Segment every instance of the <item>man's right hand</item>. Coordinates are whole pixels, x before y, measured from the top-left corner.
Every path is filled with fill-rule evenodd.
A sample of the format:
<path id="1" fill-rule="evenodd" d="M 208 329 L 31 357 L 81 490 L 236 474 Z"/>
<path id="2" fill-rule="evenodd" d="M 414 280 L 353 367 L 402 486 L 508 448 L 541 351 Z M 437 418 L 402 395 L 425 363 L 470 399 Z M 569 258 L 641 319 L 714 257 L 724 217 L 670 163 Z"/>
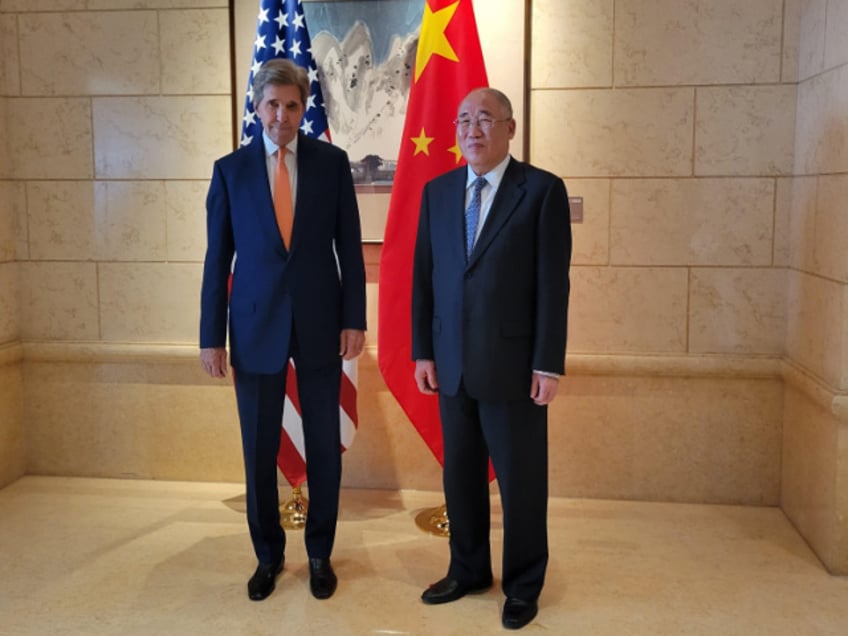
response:
<path id="1" fill-rule="evenodd" d="M 223 346 L 219 348 L 204 348 L 200 350 L 200 360 L 203 368 L 212 378 L 224 378 L 227 374 L 227 359 L 226 350 Z"/>
<path id="2" fill-rule="evenodd" d="M 436 394 L 438 391 L 438 383 L 434 360 L 416 360 L 416 365 L 414 374 L 415 380 L 420 392 L 424 394 Z"/>

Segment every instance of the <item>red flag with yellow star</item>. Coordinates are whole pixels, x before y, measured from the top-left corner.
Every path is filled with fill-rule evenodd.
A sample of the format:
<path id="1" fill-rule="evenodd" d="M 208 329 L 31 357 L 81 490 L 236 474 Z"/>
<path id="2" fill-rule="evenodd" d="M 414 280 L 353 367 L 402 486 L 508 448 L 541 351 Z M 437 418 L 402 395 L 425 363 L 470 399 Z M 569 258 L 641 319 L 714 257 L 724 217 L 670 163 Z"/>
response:
<path id="1" fill-rule="evenodd" d="M 426 0 L 421 25 L 413 79 L 390 203 L 379 269 L 378 358 L 380 370 L 388 387 L 439 462 L 443 464 L 443 447 L 437 397 L 424 395 L 419 392 L 414 379 L 414 363 L 411 359 L 411 295 L 414 247 L 416 238 L 422 189 L 427 181 L 463 163 L 453 123 L 461 100 L 474 88 L 489 86 L 471 0 Z"/>

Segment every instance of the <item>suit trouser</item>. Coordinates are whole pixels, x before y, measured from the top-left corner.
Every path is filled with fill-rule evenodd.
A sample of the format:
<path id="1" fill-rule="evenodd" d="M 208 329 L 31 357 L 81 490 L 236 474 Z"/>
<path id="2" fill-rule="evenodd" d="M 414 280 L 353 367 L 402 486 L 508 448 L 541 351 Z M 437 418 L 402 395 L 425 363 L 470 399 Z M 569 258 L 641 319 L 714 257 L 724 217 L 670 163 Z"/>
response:
<path id="1" fill-rule="evenodd" d="M 472 399 L 461 384 L 456 396 L 439 395 L 444 443 L 444 487 L 450 527 L 450 564 L 448 576 L 468 585 L 481 584 L 492 577 L 490 539 L 490 497 L 488 481 L 488 462 L 490 456 L 498 481 L 503 510 L 503 536 L 502 587 L 506 596 L 531 601 L 537 599 L 543 586 L 548 558 L 547 527 L 548 470 L 547 451 L 547 407 L 535 405 L 531 400 L 489 402 Z"/>
<path id="2" fill-rule="evenodd" d="M 246 483 L 247 516 L 250 535 L 259 563 L 271 564 L 278 562 L 284 555 L 286 536 L 280 524 L 279 501 L 277 482 L 277 456 L 279 451 L 285 395 L 286 368 L 275 374 L 255 374 L 235 369 L 235 385 L 242 436 Z M 338 515 L 341 474 L 341 453 L 339 399 L 342 361 L 315 369 L 295 358 L 295 362 L 304 438 L 310 504 L 308 510 L 304 536 L 308 555 L 312 558 L 328 558 L 332 552 Z"/>

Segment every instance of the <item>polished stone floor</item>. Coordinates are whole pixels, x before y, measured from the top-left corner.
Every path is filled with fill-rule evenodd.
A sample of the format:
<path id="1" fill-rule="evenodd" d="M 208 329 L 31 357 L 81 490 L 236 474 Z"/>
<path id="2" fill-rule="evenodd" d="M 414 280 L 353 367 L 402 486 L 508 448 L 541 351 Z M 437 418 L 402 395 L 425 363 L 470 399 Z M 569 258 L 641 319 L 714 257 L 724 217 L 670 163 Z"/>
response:
<path id="1" fill-rule="evenodd" d="M 243 515 L 244 499 L 241 485 L 26 477 L 0 491 L 0 635 L 232 635 L 487 634 L 507 632 L 500 627 L 501 592 L 499 588 L 443 606 L 424 606 L 418 598 L 423 587 L 442 576 L 447 564 L 447 540 L 421 532 L 413 522 L 417 512 L 442 503 L 441 493 L 344 490 L 334 563 L 340 582 L 336 595 L 326 602 L 311 598 L 301 530 L 290 532 L 286 566 L 273 595 L 259 604 L 247 600 L 245 585 L 254 565 Z M 779 509 L 744 507 L 557 499 L 550 504 L 551 563 L 538 617 L 522 632 L 564 635 L 848 635 L 848 579 L 830 576 Z M 500 533 L 496 506 L 492 546 L 499 555 Z"/>

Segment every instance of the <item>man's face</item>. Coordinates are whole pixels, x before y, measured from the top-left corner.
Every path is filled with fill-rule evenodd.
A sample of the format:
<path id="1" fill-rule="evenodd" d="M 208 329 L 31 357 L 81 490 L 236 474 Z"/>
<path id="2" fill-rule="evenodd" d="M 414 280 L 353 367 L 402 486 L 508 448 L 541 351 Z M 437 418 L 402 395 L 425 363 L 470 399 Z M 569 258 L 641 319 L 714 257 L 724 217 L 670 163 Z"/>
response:
<path id="1" fill-rule="evenodd" d="M 296 137 L 304 112 L 304 107 L 298 87 L 294 85 L 281 85 L 267 84 L 264 89 L 263 98 L 255 109 L 259 116 L 264 129 L 272 141 L 282 148 Z"/>
<path id="2" fill-rule="evenodd" d="M 475 173 L 481 175 L 491 170 L 508 155 L 510 140 L 514 137 L 516 126 L 514 119 L 508 118 L 501 103 L 492 95 L 484 91 L 474 91 L 467 96 L 458 109 L 457 121 L 470 123 L 468 125 L 458 124 L 457 133 L 460 148 L 464 157 Z"/>

